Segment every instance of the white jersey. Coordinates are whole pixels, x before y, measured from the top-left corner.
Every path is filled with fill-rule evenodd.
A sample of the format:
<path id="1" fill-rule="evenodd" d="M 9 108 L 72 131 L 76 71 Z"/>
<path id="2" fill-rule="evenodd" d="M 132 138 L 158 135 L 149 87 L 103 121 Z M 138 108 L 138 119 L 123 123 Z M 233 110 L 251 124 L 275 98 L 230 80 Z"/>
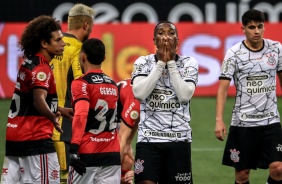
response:
<path id="1" fill-rule="evenodd" d="M 236 88 L 236 98 L 232 116 L 231 126 L 245 126 L 245 127 L 262 126 L 280 122 L 280 116 L 277 108 L 276 85 L 276 73 L 282 70 L 282 47 L 280 43 L 268 39 L 264 39 L 264 44 L 262 49 L 258 51 L 252 51 L 247 48 L 243 42 L 238 43 L 228 50 L 224 59 L 221 70 L 220 79 L 226 79 L 231 80 L 233 77 Z"/>
<path id="2" fill-rule="evenodd" d="M 138 130 L 138 138 L 137 142 L 162 142 L 185 141 L 192 142 L 191 129 L 189 123 L 191 119 L 190 112 L 190 103 L 180 103 L 170 80 L 170 76 L 167 67 L 163 71 L 162 75 L 158 81 L 155 88 L 149 96 L 143 101 L 141 101 L 140 110 L 140 120 Z M 198 65 L 196 60 L 191 57 L 177 55 L 176 62 L 177 68 L 181 76 L 185 81 L 189 81 L 197 84 L 198 80 Z M 134 62 L 134 69 L 132 75 L 132 79 L 138 76 L 148 76 L 157 63 L 157 61 L 154 54 L 140 57 Z"/>

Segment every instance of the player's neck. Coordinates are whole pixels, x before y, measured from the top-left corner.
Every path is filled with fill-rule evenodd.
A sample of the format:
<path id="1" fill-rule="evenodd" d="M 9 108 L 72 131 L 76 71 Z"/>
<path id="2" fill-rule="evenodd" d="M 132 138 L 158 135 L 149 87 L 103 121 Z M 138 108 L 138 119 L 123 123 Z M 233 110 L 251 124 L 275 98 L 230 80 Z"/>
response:
<path id="1" fill-rule="evenodd" d="M 261 50 L 263 46 L 263 40 L 257 43 L 253 43 L 249 42 L 246 40 L 244 40 L 244 43 L 247 47 L 248 48 L 251 50 L 256 51 Z"/>

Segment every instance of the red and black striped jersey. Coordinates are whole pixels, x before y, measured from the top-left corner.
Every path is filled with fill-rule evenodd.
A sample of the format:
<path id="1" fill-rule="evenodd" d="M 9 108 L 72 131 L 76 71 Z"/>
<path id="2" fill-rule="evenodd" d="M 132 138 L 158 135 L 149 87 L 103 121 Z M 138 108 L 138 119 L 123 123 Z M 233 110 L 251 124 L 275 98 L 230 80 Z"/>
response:
<path id="1" fill-rule="evenodd" d="M 118 96 L 118 89 L 116 83 L 109 77 L 102 72 L 102 70 L 91 70 L 83 76 L 73 81 L 71 88 L 75 112 L 74 117 L 71 143 L 79 145 L 79 151 L 80 159 L 85 162 L 89 166 L 116 165 L 120 165 L 120 147 L 116 129 L 117 125 L 115 120 Z M 89 108 L 87 117 L 81 118 L 86 121 L 76 121 L 81 114 L 77 114 L 75 104 L 82 100 L 89 103 Z M 83 129 L 79 128 L 81 127 L 86 127 Z"/>
<path id="2" fill-rule="evenodd" d="M 55 152 L 53 143 L 51 139 L 54 126 L 50 120 L 40 114 L 33 105 L 33 89 L 37 88 L 41 88 L 47 91 L 46 101 L 52 112 L 56 112 L 58 103 L 53 73 L 48 62 L 42 54 L 38 54 L 31 59 L 26 59 L 21 65 L 17 75 L 17 80 L 8 116 L 8 120 L 6 132 L 6 156 L 24 156 Z"/>
<path id="3" fill-rule="evenodd" d="M 122 120 L 125 124 L 131 128 L 133 127 L 134 123 L 139 116 L 140 112 L 140 103 L 134 96 L 132 89 L 131 79 L 126 79 L 122 81 L 121 81 L 117 84 L 118 86 L 119 92 L 119 96 L 117 112 L 117 121 L 119 122 Z"/>

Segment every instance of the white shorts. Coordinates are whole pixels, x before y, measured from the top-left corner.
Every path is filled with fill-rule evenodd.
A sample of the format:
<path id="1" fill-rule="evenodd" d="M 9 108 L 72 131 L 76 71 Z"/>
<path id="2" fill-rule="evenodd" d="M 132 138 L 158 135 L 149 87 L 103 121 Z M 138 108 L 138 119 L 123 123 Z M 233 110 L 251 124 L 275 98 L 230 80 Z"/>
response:
<path id="1" fill-rule="evenodd" d="M 3 164 L 3 170 L 1 178 L 1 183 L 4 184 L 59 184 L 60 182 L 60 173 L 59 175 L 60 168 L 57 155 L 56 153 L 49 153 L 45 154 L 30 156 L 21 157 L 9 156 L 5 156 Z"/>
<path id="2" fill-rule="evenodd" d="M 119 165 L 113 165 L 115 166 L 111 166 L 91 167 L 86 167 L 86 174 L 85 172 L 82 176 L 77 173 L 73 168 L 72 166 L 69 167 L 69 171 L 68 184 L 85 184 L 89 183 L 102 184 L 120 184 L 121 176 L 121 166 Z"/>

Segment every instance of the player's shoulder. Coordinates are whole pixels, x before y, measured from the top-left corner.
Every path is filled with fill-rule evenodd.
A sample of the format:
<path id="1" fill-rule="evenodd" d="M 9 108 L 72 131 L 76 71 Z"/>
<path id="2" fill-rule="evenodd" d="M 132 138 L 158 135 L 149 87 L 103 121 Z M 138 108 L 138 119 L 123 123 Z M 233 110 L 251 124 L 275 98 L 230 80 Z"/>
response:
<path id="1" fill-rule="evenodd" d="M 65 50 L 80 50 L 82 45 L 82 42 L 77 39 L 74 35 L 66 33 L 64 33 L 63 40 L 64 41 L 66 45 L 65 46 Z"/>
<path id="2" fill-rule="evenodd" d="M 282 46 L 280 42 L 278 41 L 273 40 L 269 39 L 264 39 L 264 42 L 265 46 L 269 47 L 272 46 L 278 47 L 280 50 Z"/>
<path id="3" fill-rule="evenodd" d="M 138 58 L 136 59 L 138 60 L 134 61 L 138 63 L 139 62 L 149 62 L 156 61 L 155 54 L 148 54 L 150 55 L 141 56 Z"/>
<path id="4" fill-rule="evenodd" d="M 191 65 L 196 64 L 198 63 L 196 59 L 197 58 L 195 58 L 191 56 L 181 55 L 177 55 L 177 59 L 176 62 L 180 62 Z"/>

